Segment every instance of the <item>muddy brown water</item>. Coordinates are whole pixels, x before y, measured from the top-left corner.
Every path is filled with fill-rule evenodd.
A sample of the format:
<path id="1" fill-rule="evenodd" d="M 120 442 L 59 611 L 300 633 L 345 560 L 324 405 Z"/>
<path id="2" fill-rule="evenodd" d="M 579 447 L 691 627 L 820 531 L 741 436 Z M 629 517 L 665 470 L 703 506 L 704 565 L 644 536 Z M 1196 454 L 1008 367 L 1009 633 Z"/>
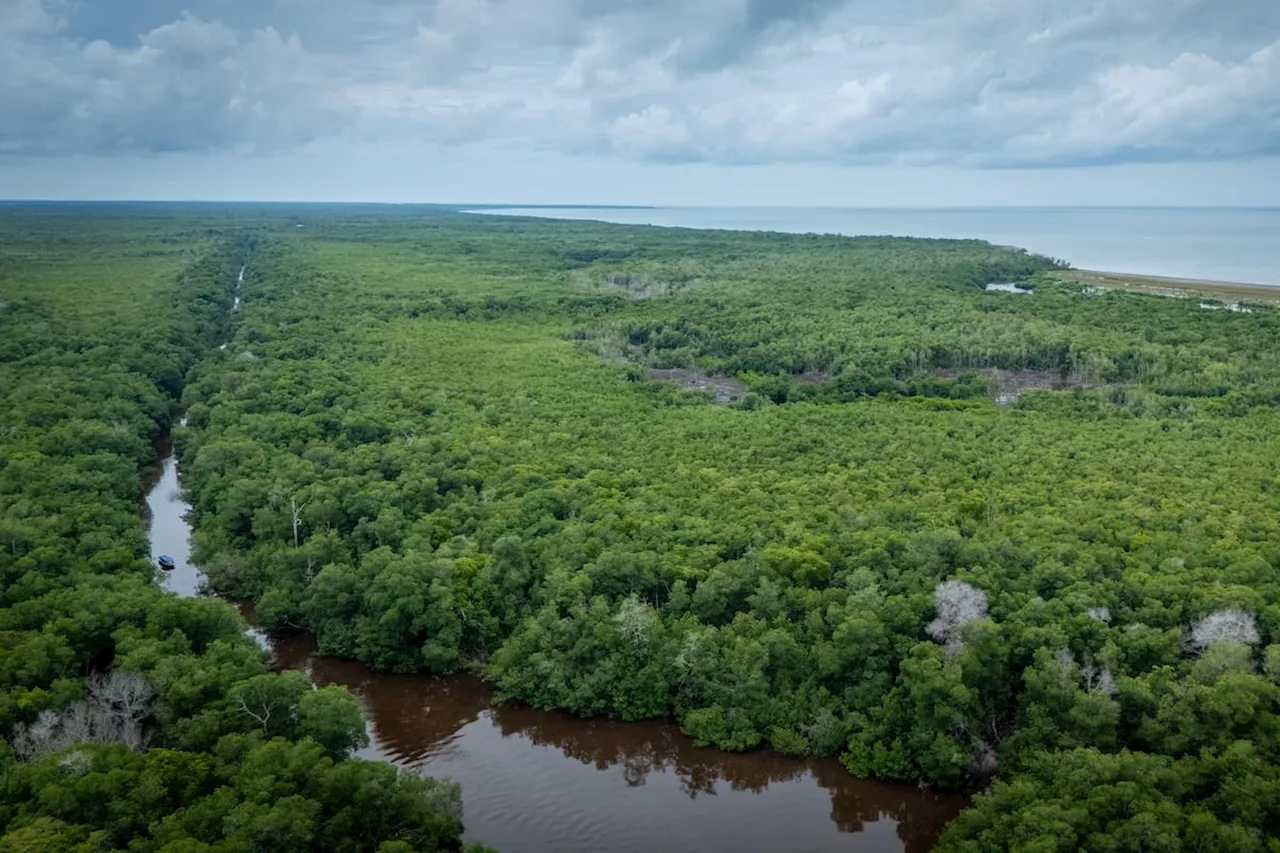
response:
<path id="1" fill-rule="evenodd" d="M 475 676 L 376 675 L 357 662 L 315 656 L 314 640 L 306 635 L 268 637 L 255 629 L 249 632 L 272 653 L 276 667 L 305 671 L 316 685 L 344 684 L 366 704 L 370 745 L 358 754 L 461 782 L 467 842 L 481 842 L 505 853 L 585 853 L 591 851 L 690 853 L 697 851 L 847 851 L 923 853 L 933 847 L 944 825 L 966 805 L 964 797 L 853 779 L 835 759 L 791 759 L 767 750 L 736 754 L 698 747 L 671 722 L 625 723 L 493 704 L 491 688 Z M 181 596 L 198 595 L 204 578 L 189 562 L 187 506 L 178 488 L 178 467 L 169 444 L 156 445 L 166 452 L 146 493 L 153 556 L 168 552 L 179 566 L 164 576 L 165 586 Z M 252 607 L 241 608 L 252 623 Z"/>

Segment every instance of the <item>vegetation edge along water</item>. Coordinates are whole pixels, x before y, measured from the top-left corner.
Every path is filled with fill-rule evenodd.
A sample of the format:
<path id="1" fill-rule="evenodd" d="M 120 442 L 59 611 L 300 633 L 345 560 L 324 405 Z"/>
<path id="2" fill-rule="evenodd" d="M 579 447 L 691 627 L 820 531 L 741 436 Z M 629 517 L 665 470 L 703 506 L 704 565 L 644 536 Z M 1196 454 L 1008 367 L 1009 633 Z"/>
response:
<path id="1" fill-rule="evenodd" d="M 218 600 L 177 598 L 159 589 L 138 518 L 140 473 L 153 461 L 152 436 L 167 429 L 187 372 L 227 334 L 236 273 L 255 242 L 221 218 L 94 214 L 56 210 L 38 217 L 16 208 L 4 212 L 1 379 L 4 396 L 0 467 L 0 711 L 0 849 L 65 851 L 447 850 L 460 848 L 460 803 L 457 788 L 384 765 L 346 757 L 366 739 L 360 705 L 341 687 L 316 690 L 298 673 L 272 674 L 264 653 L 247 637 L 233 607 Z"/>
<path id="2" fill-rule="evenodd" d="M 941 840 L 944 849 L 1277 849 L 1280 664 L 1276 519 L 1277 313 L 1209 312 L 1187 302 L 1091 290 L 1054 280 L 1057 262 L 977 242 L 711 232 L 461 216 L 436 211 L 306 209 L 257 215 L 264 234 L 234 340 L 189 370 L 182 391 L 191 427 L 175 431 L 197 519 L 196 553 L 216 590 L 253 597 L 271 628 L 313 631 L 322 650 L 389 672 L 482 668 L 508 699 L 585 715 L 673 716 L 700 742 L 738 750 L 769 743 L 784 753 L 841 755 L 851 773 L 951 787 L 993 785 Z M 649 379 L 662 370 L 741 383 L 724 397 Z M 986 284 L 1010 282 L 1031 293 L 984 292 Z"/>

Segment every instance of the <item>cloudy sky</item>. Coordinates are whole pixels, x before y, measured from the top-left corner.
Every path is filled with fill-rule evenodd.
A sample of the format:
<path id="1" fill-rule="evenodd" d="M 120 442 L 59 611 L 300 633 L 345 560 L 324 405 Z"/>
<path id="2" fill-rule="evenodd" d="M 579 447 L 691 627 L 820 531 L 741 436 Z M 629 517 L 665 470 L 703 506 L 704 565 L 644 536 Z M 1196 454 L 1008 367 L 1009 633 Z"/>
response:
<path id="1" fill-rule="evenodd" d="M 0 198 L 161 198 L 726 204 L 1280 204 L 1280 0 L 420 0 L 0 0 Z"/>

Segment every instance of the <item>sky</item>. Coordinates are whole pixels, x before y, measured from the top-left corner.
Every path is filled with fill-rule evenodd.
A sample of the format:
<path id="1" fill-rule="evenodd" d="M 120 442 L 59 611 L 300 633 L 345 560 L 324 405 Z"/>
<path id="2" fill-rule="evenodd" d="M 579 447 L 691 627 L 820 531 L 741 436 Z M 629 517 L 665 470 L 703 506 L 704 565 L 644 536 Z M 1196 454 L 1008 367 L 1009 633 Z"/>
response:
<path id="1" fill-rule="evenodd" d="M 1086 204 L 1280 206 L 1280 0 L 403 0 L 0 0 L 0 198 L 173 199 L 605 204 L 918 205 Z"/>

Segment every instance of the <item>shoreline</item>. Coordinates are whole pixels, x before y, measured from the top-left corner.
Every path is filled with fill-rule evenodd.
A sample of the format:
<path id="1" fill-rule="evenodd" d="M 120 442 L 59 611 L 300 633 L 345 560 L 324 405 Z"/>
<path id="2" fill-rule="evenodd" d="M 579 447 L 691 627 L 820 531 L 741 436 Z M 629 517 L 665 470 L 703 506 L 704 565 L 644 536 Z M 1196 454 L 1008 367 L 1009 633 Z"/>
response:
<path id="1" fill-rule="evenodd" d="M 1072 269 L 1050 273 L 1054 278 L 1063 283 L 1096 287 L 1105 290 L 1118 290 L 1177 298 L 1208 297 L 1227 302 L 1250 302 L 1280 305 L 1280 285 L 1224 281 L 1082 269 Z"/>

